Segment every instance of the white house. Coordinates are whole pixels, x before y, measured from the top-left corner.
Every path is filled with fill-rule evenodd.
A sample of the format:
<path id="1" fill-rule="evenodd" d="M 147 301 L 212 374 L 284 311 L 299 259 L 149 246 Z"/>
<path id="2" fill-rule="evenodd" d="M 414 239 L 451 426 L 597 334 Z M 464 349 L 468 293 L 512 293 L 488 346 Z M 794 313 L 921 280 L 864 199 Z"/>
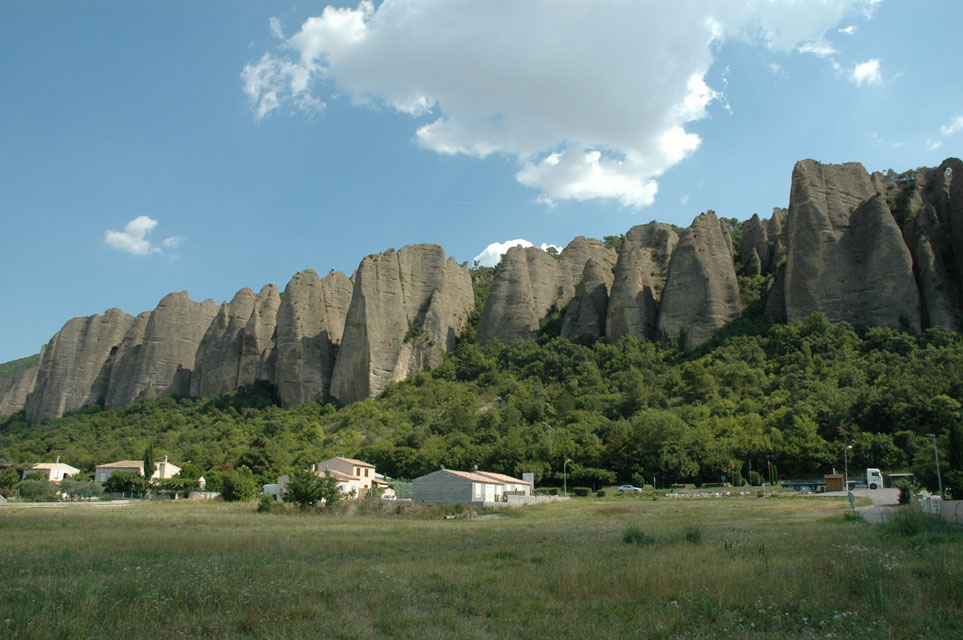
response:
<path id="1" fill-rule="evenodd" d="M 35 477 L 44 477 L 48 480 L 58 485 L 65 478 L 77 474 L 80 470 L 69 465 L 59 462 L 59 456 L 58 461 L 54 463 L 38 463 L 23 472 L 22 479 L 26 479 L 30 476 Z"/>
<path id="2" fill-rule="evenodd" d="M 482 473 L 442 469 L 413 480 L 413 501 L 424 503 L 481 504 L 487 502 L 501 502 L 505 489 L 505 483 Z"/>
<path id="3" fill-rule="evenodd" d="M 95 482 L 104 483 L 114 473 L 122 471 L 134 473 L 141 476 L 144 476 L 143 460 L 124 460 L 96 466 L 94 478 Z M 151 477 L 152 480 L 159 480 L 168 479 L 173 477 L 182 470 L 177 466 L 169 462 L 166 455 L 162 461 L 155 463 L 155 470 Z"/>
<path id="4" fill-rule="evenodd" d="M 531 495 L 531 486 L 529 482 L 503 474 L 484 471 L 476 471 L 477 474 L 502 482 L 504 485 L 504 493 L 516 495 Z"/>

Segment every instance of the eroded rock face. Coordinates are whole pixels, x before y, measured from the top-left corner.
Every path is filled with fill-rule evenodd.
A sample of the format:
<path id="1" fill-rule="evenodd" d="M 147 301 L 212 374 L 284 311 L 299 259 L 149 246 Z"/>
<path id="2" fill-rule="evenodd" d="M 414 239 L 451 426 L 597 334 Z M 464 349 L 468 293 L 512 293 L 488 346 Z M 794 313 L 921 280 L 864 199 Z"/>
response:
<path id="1" fill-rule="evenodd" d="M 37 377 L 38 367 L 32 367 L 19 373 L 14 380 L 4 379 L 0 380 L 0 414 L 0 418 L 9 416 L 25 408 L 29 394 L 33 392 Z"/>
<path id="2" fill-rule="evenodd" d="M 136 336 L 131 336 L 130 344 L 136 351 L 136 356 L 128 358 L 124 374 L 111 379 L 112 386 L 116 381 L 117 389 L 108 394 L 110 408 L 129 405 L 138 400 L 156 398 L 172 394 L 185 395 L 189 394 L 191 376 L 195 363 L 195 357 L 200 343 L 218 310 L 217 305 L 213 301 L 193 302 L 185 291 L 165 296 L 147 319 L 139 343 Z"/>
<path id="3" fill-rule="evenodd" d="M 286 287 L 277 312 L 276 335 L 276 365 L 274 379 L 283 407 L 289 407 L 312 401 L 322 403 L 328 400 L 333 371 L 352 294 L 352 283 L 344 273 L 333 271 L 322 279 L 313 270 L 309 269 L 295 275 Z"/>
<path id="4" fill-rule="evenodd" d="M 767 230 L 757 214 L 753 214 L 752 218 L 743 223 L 740 250 L 742 261 L 742 272 L 747 275 L 757 275 L 762 272 L 768 271 L 770 262 L 769 239 Z"/>
<path id="5" fill-rule="evenodd" d="M 838 165 L 823 165 L 811 160 L 798 162 L 794 170 L 786 235 L 787 256 L 783 278 L 785 317 L 788 322 L 804 318 L 814 311 L 823 311 L 831 321 L 846 321 L 856 324 L 920 327 L 919 297 L 913 273 L 913 261 L 900 230 L 886 202 L 863 167 L 857 163 Z"/>
<path id="6" fill-rule="evenodd" d="M 655 340 L 658 332 L 658 313 L 668 272 L 669 262 L 678 242 L 678 235 L 671 226 L 656 221 L 630 228 L 626 234 L 616 267 L 607 310 L 606 335 L 611 342 L 615 342 L 627 334 L 641 340 Z"/>
<path id="7" fill-rule="evenodd" d="M 457 336 L 463 328 L 474 305 L 474 299 L 469 272 L 452 258 L 448 260 L 440 246 L 424 244 L 405 247 L 366 257 L 357 270 L 341 346 L 332 376 L 331 395 L 345 405 L 380 393 L 388 382 L 400 380 L 441 362 L 443 352 L 454 347 Z"/>
<path id="8" fill-rule="evenodd" d="M 108 309 L 104 315 L 73 318 L 54 336 L 44 349 L 38 368 L 35 386 L 25 405 L 27 420 L 32 423 L 51 417 L 57 417 L 68 411 L 102 400 L 106 395 L 117 349 L 135 319 L 117 309 Z"/>
<path id="9" fill-rule="evenodd" d="M 604 335 L 609 293 L 613 279 L 612 269 L 598 262 L 593 258 L 589 258 L 585 265 L 581 278 L 576 286 L 574 296 L 567 306 L 560 337 L 572 339 L 582 336 L 596 338 Z"/>
<path id="10" fill-rule="evenodd" d="M 738 284 L 726 238 L 714 213 L 710 211 L 695 218 L 691 226 L 684 231 L 671 258 L 659 318 L 659 330 L 674 339 L 684 336 L 683 344 L 687 349 L 707 341 L 714 331 L 738 316 L 741 310 Z"/>
<path id="11" fill-rule="evenodd" d="M 230 302 L 222 304 L 200 343 L 195 360 L 195 367 L 191 377 L 190 395 L 201 396 L 225 394 L 260 379 L 268 379 L 265 363 L 273 348 L 273 338 L 280 298 L 277 288 L 267 284 L 258 295 L 248 288 L 241 289 Z"/>
<path id="12" fill-rule="evenodd" d="M 505 254 L 493 281 L 491 290 L 480 320 L 477 334 L 480 344 L 487 344 L 496 339 L 506 343 L 519 339 L 534 338 L 539 328 L 539 321 L 553 313 L 565 314 L 567 305 L 576 297 L 576 289 L 583 279 L 588 261 L 595 260 L 596 268 L 590 271 L 591 277 L 606 281 L 606 289 L 611 286 L 612 276 L 605 276 L 604 272 L 611 272 L 617 260 L 617 253 L 598 240 L 576 237 L 556 258 L 537 248 L 514 247 Z M 598 297 L 599 291 L 593 282 L 582 288 L 583 294 Z M 580 300 L 575 307 L 587 309 L 597 303 Z M 569 324 L 569 330 L 575 331 L 578 323 L 574 318 Z"/>

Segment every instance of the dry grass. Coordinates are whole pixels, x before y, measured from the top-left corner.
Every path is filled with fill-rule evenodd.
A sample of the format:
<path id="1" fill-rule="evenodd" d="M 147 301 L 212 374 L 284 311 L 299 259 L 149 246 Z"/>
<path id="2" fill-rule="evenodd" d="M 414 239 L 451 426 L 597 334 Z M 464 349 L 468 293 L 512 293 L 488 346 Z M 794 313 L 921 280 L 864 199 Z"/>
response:
<path id="1" fill-rule="evenodd" d="M 871 525 L 843 520 L 847 504 L 819 498 L 776 499 L 736 498 L 698 501 L 652 500 L 625 496 L 532 508 L 512 518 L 447 520 L 407 518 L 388 513 L 329 516 L 255 514 L 253 505 L 162 503 L 118 509 L 0 509 L 0 638 L 155 636 L 203 638 L 481 638 L 827 638 L 943 638 L 963 636 L 963 544 L 957 536 L 929 545 L 881 535 Z M 623 543 L 628 527 L 637 527 L 656 540 L 647 546 Z M 685 532 L 694 527 L 702 533 L 699 543 L 687 542 Z"/>

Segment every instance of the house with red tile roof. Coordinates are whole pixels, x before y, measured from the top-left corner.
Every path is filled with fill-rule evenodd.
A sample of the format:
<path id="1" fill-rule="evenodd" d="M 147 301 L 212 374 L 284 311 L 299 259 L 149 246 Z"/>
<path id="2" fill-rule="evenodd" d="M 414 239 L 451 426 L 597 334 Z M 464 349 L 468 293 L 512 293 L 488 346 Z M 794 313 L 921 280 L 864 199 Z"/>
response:
<path id="1" fill-rule="evenodd" d="M 79 473 L 80 470 L 72 466 L 59 462 L 59 456 L 56 463 L 39 463 L 23 471 L 22 479 L 26 479 L 29 477 L 33 479 L 44 478 L 59 486 L 61 481 L 65 478 Z"/>

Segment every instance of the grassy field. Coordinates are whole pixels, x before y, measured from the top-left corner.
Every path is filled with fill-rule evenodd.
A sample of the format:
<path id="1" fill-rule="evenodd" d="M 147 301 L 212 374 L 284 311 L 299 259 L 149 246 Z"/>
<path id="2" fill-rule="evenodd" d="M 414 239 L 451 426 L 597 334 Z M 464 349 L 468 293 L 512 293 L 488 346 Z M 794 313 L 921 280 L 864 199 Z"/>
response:
<path id="1" fill-rule="evenodd" d="M 623 496 L 534 507 L 501 517 L 442 519 L 393 513 L 324 515 L 256 514 L 253 505 L 154 503 L 123 507 L 72 506 L 48 508 L 0 507 L 0 638 L 98 637 L 281 638 L 941 638 L 963 637 L 963 537 L 957 534 L 886 535 L 880 527 L 845 519 L 847 503 L 824 498 L 677 500 Z"/>

